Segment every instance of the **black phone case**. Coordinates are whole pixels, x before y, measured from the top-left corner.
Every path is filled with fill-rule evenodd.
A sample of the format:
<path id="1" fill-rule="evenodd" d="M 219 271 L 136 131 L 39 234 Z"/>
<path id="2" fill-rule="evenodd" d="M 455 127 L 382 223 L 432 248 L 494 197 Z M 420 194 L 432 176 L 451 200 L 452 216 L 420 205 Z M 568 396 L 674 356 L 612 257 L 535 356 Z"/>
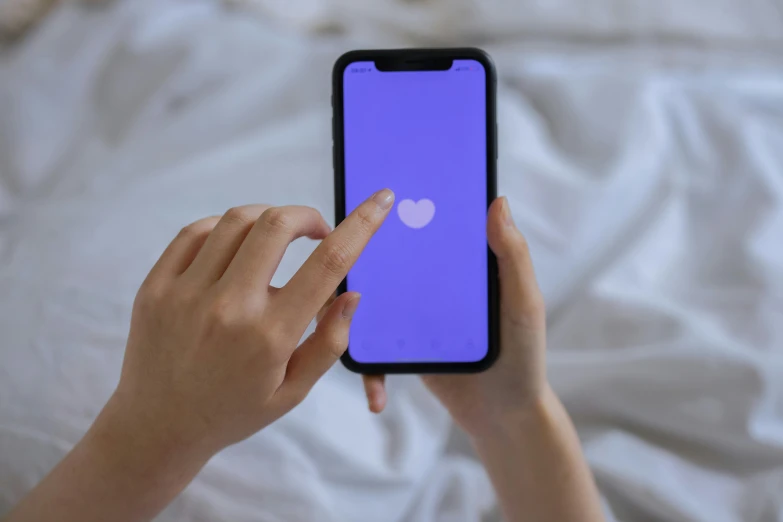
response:
<path id="1" fill-rule="evenodd" d="M 358 50 L 345 53 L 337 59 L 333 68 L 332 91 L 333 120 L 332 125 L 336 224 L 340 223 L 345 217 L 343 117 L 343 72 L 349 64 L 359 61 L 374 61 L 378 70 L 444 70 L 450 68 L 452 60 L 463 59 L 476 60 L 484 66 L 486 72 L 487 156 L 487 209 L 497 196 L 497 173 L 496 76 L 494 64 L 487 53 L 477 48 L 446 48 L 434 49 L 413 48 L 388 50 Z M 343 364 L 351 371 L 364 374 L 439 373 L 473 373 L 485 370 L 495 362 L 499 354 L 499 296 L 496 258 L 487 245 L 488 259 L 488 294 L 489 334 L 487 355 L 481 361 L 471 362 L 360 363 L 352 358 L 348 349 L 342 357 Z M 340 283 L 338 295 L 347 291 L 347 278 Z"/>

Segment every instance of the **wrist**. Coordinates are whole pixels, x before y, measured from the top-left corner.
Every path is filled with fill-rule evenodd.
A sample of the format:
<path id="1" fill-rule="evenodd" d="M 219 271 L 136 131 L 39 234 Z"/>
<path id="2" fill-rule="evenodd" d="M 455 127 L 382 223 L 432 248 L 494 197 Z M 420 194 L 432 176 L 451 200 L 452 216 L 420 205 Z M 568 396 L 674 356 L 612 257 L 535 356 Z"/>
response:
<path id="1" fill-rule="evenodd" d="M 559 398 L 547 383 L 540 391 L 511 408 L 505 408 L 493 411 L 478 422 L 473 423 L 466 430 L 475 447 L 488 443 L 494 444 L 507 440 L 518 440 L 534 430 L 538 430 L 543 426 L 550 426 L 559 422 L 557 411 L 561 408 Z"/>
<path id="2" fill-rule="evenodd" d="M 143 485 L 148 490 L 155 490 L 162 495 L 170 492 L 171 499 L 188 484 L 214 453 L 197 440 L 188 438 L 177 432 L 169 419 L 154 419 L 154 414 L 131 404 L 116 392 L 106 405 L 83 440 L 89 451 L 113 474 L 122 475 L 128 483 Z"/>

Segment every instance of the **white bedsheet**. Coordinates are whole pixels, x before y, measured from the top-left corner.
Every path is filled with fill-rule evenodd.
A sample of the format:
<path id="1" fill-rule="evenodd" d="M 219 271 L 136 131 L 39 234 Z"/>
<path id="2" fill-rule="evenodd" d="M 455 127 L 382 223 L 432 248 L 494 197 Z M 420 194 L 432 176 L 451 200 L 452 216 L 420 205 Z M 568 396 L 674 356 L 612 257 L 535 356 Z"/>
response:
<path id="1" fill-rule="evenodd" d="M 783 519 L 783 67 L 776 51 L 782 36 L 779 2 L 722 2 L 723 9 L 699 12 L 706 2 L 668 2 L 647 19 L 607 1 L 588 14 L 569 9 L 578 3 L 552 2 L 522 14 L 507 2 L 358 3 L 334 2 L 257 2 L 261 18 L 205 0 L 135 0 L 92 12 L 63 6 L 35 33 L 0 59 L 0 514 L 8 510 L 82 435 L 116 384 L 134 291 L 164 246 L 183 224 L 241 203 L 306 203 L 332 217 L 329 78 L 332 61 L 344 49 L 385 45 L 481 42 L 495 57 L 500 73 L 500 186 L 530 242 L 550 313 L 550 369 L 552 381 L 576 420 L 612 518 L 624 521 L 670 520 L 774 522 Z M 331 372 L 302 406 L 274 426 L 218 455 L 159 520 L 451 522 L 477 520 L 494 501 L 484 472 L 450 437 L 450 421 L 414 378 L 393 379 L 390 410 L 379 418 L 367 413 L 358 378 L 339 368 Z M 284 283 L 314 246 L 306 241 L 293 244 L 275 279 Z M 625 39 L 626 32 L 651 37 L 656 45 Z M 682 42 L 691 34 L 713 44 L 694 47 Z"/>

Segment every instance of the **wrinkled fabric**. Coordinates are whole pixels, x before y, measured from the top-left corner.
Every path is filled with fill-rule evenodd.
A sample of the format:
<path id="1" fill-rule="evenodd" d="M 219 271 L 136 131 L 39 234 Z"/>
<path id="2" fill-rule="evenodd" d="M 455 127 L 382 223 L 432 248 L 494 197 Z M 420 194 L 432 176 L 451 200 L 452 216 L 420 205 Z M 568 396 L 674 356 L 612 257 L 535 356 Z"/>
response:
<path id="1" fill-rule="evenodd" d="M 481 43 L 494 57 L 499 72 L 500 192 L 509 197 L 515 220 L 529 240 L 549 313 L 549 378 L 573 415 L 612 520 L 731 521 L 772 522 L 783 519 L 783 228 L 783 68 L 774 47 L 782 25 L 773 2 L 721 2 L 728 7 L 696 16 L 704 1 L 667 3 L 674 12 L 631 25 L 632 14 L 607 3 L 594 15 L 578 14 L 570 2 L 545 3 L 526 13 L 499 2 L 409 2 L 349 3 L 342 1 L 216 3 L 204 0 L 135 0 L 91 10 L 64 4 L 0 60 L 0 514 L 11 508 L 81 437 L 117 383 L 135 290 L 169 240 L 187 223 L 245 203 L 306 204 L 333 218 L 329 96 L 331 63 L 343 50 L 381 46 Z M 478 521 L 495 504 L 487 477 L 438 404 L 413 377 L 392 378 L 389 410 L 379 417 L 369 414 L 358 377 L 335 367 L 300 407 L 271 427 L 217 455 L 158 521 Z M 290 247 L 273 282 L 283 285 L 312 250 L 315 244 L 303 239 Z M 657 35 L 651 40 L 627 39 L 628 34 Z M 702 38 L 703 45 L 689 45 L 688 34 Z"/>

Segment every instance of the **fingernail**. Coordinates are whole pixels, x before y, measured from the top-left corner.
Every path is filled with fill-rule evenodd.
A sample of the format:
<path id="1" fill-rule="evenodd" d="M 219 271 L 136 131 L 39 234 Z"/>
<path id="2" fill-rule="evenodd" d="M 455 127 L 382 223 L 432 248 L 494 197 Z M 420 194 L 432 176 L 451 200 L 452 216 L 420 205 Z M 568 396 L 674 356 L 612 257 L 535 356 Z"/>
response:
<path id="1" fill-rule="evenodd" d="M 503 196 L 503 201 L 502 205 L 503 211 L 503 217 L 504 221 L 507 226 L 513 226 L 514 224 L 513 218 L 511 212 L 509 203 L 507 197 Z"/>
<path id="2" fill-rule="evenodd" d="M 390 189 L 386 188 L 374 194 L 371 199 L 382 209 L 385 210 L 389 209 L 392 205 L 394 200 L 394 193 Z"/>
<path id="3" fill-rule="evenodd" d="M 357 308 L 361 298 L 361 294 L 357 294 L 354 298 L 350 299 L 345 305 L 342 311 L 342 315 L 344 319 L 348 320 L 352 319 L 353 316 Z"/>

